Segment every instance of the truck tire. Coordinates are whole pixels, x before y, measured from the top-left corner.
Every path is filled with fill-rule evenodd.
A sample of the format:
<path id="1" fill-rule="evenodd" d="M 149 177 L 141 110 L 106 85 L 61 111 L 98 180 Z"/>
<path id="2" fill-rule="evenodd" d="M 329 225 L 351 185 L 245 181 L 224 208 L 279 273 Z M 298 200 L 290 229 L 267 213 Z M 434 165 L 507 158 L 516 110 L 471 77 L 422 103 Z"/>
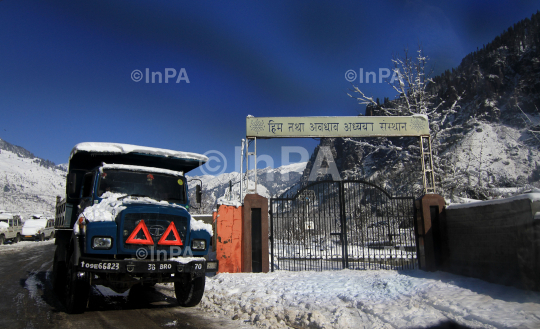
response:
<path id="1" fill-rule="evenodd" d="M 191 274 L 184 274 L 183 279 L 180 281 L 174 282 L 175 292 L 178 304 L 184 307 L 192 307 L 198 305 L 201 300 L 204 293 L 205 283 L 205 276 L 202 276 L 191 279 Z"/>
<path id="2" fill-rule="evenodd" d="M 77 268 L 72 263 L 68 267 L 66 279 L 65 298 L 65 305 L 67 313 L 72 314 L 84 313 L 87 305 L 90 289 L 90 285 L 86 279 L 82 279 L 77 277 Z"/>
<path id="3" fill-rule="evenodd" d="M 55 235 L 55 234 L 56 233 L 52 232 L 49 238 L 49 240 L 50 240 L 54 239 Z"/>
<path id="4" fill-rule="evenodd" d="M 61 297 L 65 295 L 66 282 L 67 276 L 67 269 L 65 261 L 58 261 L 59 256 L 58 255 L 58 249 L 57 249 L 54 256 L 53 265 L 52 277 L 51 277 L 53 289 L 57 296 Z"/>
<path id="5" fill-rule="evenodd" d="M 39 241 L 44 241 L 45 239 L 44 234 L 40 234 L 40 236 L 38 238 Z"/>
<path id="6" fill-rule="evenodd" d="M 21 241 L 21 235 L 19 234 L 18 233 L 14 240 L 14 243 L 17 243 Z"/>
<path id="7" fill-rule="evenodd" d="M 5 240 L 5 236 L 4 235 L 0 235 L 0 245 L 4 245 Z"/>

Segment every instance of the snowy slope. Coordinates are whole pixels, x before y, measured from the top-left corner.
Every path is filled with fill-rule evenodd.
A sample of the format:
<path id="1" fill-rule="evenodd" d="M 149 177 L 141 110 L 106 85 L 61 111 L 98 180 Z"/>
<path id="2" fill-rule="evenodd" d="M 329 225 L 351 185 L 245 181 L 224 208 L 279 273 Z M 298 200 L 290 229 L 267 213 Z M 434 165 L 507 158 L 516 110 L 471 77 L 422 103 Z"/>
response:
<path id="1" fill-rule="evenodd" d="M 453 147 L 440 154 L 442 158 L 446 160 L 444 173 L 438 173 L 441 180 L 441 185 L 446 191 L 447 198 L 454 202 L 459 202 L 459 194 L 452 190 L 460 190 L 464 186 L 468 187 L 469 191 L 466 195 L 474 198 L 487 199 L 503 197 L 524 191 L 538 185 L 540 157 L 537 146 L 525 142 L 530 135 L 527 129 L 494 123 L 478 122 L 473 129 L 463 136 L 462 140 Z"/>
<path id="2" fill-rule="evenodd" d="M 257 171 L 257 190 L 259 194 L 268 198 L 272 196 L 279 195 L 286 191 L 289 187 L 297 183 L 301 177 L 307 164 L 306 162 L 301 162 L 275 168 L 268 167 Z M 235 172 L 226 173 L 216 176 L 207 175 L 187 177 L 188 181 L 191 179 L 195 180 L 190 183 L 190 199 L 194 201 L 194 187 L 197 182 L 196 179 L 201 179 L 203 186 L 203 208 L 199 210 L 193 210 L 197 213 L 210 213 L 215 206 L 218 199 L 228 194 L 229 185 L 231 181 L 233 185 L 233 194 L 238 198 L 240 186 L 240 173 Z M 253 171 L 250 171 L 250 177 L 253 178 Z"/>
<path id="3" fill-rule="evenodd" d="M 13 213 L 21 213 L 24 218 L 28 218 L 31 213 L 45 213 L 51 215 L 53 214 L 57 195 L 64 196 L 65 192 L 65 186 L 66 172 L 52 167 L 49 168 L 39 165 L 40 158 L 28 158 L 6 150 L 0 150 L 0 208 L 1 208 Z"/>

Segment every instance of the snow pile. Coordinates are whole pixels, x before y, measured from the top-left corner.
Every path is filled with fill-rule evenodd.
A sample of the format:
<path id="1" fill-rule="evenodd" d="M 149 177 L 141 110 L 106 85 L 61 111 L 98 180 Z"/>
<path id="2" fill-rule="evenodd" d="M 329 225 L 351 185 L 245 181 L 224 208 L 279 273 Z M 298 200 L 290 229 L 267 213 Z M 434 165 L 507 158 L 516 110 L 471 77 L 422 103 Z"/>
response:
<path id="1" fill-rule="evenodd" d="M 1 221 L 0 222 L 0 230 L 4 230 L 8 228 L 9 228 L 9 224 L 7 222 Z"/>
<path id="2" fill-rule="evenodd" d="M 213 229 L 211 224 L 208 224 L 200 220 L 195 219 L 194 217 L 190 215 L 191 219 L 190 220 L 190 224 L 191 230 L 197 231 L 201 231 L 205 230 L 206 231 L 212 236 L 213 236 Z"/>
<path id="3" fill-rule="evenodd" d="M 103 200 L 99 203 L 86 208 L 83 213 L 83 215 L 89 222 L 102 221 L 114 221 L 117 214 L 127 208 L 123 205 L 124 201 L 118 199 L 126 196 L 126 194 L 107 192 L 102 195 Z M 77 223 L 74 227 L 78 228 Z"/>
<path id="4" fill-rule="evenodd" d="M 106 192 L 102 196 L 101 202 L 88 207 L 84 210 L 83 215 L 88 222 L 109 221 L 114 221 L 117 215 L 128 206 L 125 205 L 136 204 L 148 204 L 159 205 L 183 209 L 187 211 L 185 208 L 179 205 L 162 200 L 161 202 L 148 197 L 131 197 L 125 194 L 120 193 Z M 192 230 L 204 230 L 208 231 L 210 235 L 213 235 L 212 225 L 204 223 L 203 221 L 194 219 L 190 214 L 190 226 Z M 75 233 L 79 233 L 79 228 L 77 223 L 75 223 L 74 228 Z"/>
<path id="5" fill-rule="evenodd" d="M 450 320 L 469 327 L 491 328 L 495 327 L 514 328 L 521 327 L 540 328 L 540 293 L 491 284 L 480 280 L 440 272 L 430 273 L 418 270 L 404 271 L 392 271 L 388 270 L 368 271 L 341 270 L 317 272 L 293 272 L 279 271 L 267 274 L 241 273 L 236 274 L 222 273 L 207 279 L 205 294 L 200 306 L 209 312 L 218 313 L 233 319 L 263 327 L 280 328 L 294 327 L 331 328 L 395 328 L 426 327 Z"/>

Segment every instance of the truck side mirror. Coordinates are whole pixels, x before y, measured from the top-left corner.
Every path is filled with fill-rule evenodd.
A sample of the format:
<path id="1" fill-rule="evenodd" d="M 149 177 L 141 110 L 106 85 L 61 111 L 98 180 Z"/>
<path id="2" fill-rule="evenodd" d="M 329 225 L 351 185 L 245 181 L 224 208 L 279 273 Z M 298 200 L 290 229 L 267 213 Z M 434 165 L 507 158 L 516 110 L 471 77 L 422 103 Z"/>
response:
<path id="1" fill-rule="evenodd" d="M 201 185 L 196 185 L 196 192 L 195 190 L 196 197 L 196 201 L 199 205 L 201 203 L 202 197 Z"/>

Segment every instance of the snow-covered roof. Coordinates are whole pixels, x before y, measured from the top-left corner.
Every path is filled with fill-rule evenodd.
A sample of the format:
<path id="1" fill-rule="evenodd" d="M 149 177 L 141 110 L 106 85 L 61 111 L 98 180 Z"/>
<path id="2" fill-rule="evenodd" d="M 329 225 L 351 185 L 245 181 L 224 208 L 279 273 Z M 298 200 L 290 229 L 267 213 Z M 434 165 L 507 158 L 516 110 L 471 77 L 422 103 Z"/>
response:
<path id="1" fill-rule="evenodd" d="M 168 157 L 172 157 L 184 159 L 190 159 L 205 162 L 209 161 L 207 157 L 203 155 L 195 153 L 178 151 L 149 147 L 126 144 L 116 143 L 88 142 L 76 144 L 72 150 L 70 155 L 70 159 L 77 153 L 81 151 L 101 153 L 114 153 L 119 154 L 136 153 Z"/>
<path id="2" fill-rule="evenodd" d="M 47 219 L 45 218 L 41 218 L 43 219 L 30 219 L 24 222 L 23 228 L 42 228 L 46 227 L 47 223 Z"/>
<path id="3" fill-rule="evenodd" d="M 131 165 L 113 164 L 107 164 L 103 163 L 102 167 L 99 169 L 114 169 L 121 170 L 136 171 L 147 172 L 176 176 L 183 176 L 183 174 L 184 173 L 171 170 L 159 168 L 140 166 Z"/>
<path id="4" fill-rule="evenodd" d="M 507 198 L 490 200 L 465 203 L 461 204 L 451 204 L 447 206 L 447 209 L 458 209 L 475 207 L 489 205 L 501 204 L 517 200 L 528 199 L 532 202 L 536 201 L 540 201 L 540 190 L 535 190 L 531 193 L 527 193 Z"/>
<path id="5" fill-rule="evenodd" d="M 5 213 L 0 213 L 0 220 L 6 220 L 13 219 L 14 215 L 13 214 L 4 212 Z"/>

